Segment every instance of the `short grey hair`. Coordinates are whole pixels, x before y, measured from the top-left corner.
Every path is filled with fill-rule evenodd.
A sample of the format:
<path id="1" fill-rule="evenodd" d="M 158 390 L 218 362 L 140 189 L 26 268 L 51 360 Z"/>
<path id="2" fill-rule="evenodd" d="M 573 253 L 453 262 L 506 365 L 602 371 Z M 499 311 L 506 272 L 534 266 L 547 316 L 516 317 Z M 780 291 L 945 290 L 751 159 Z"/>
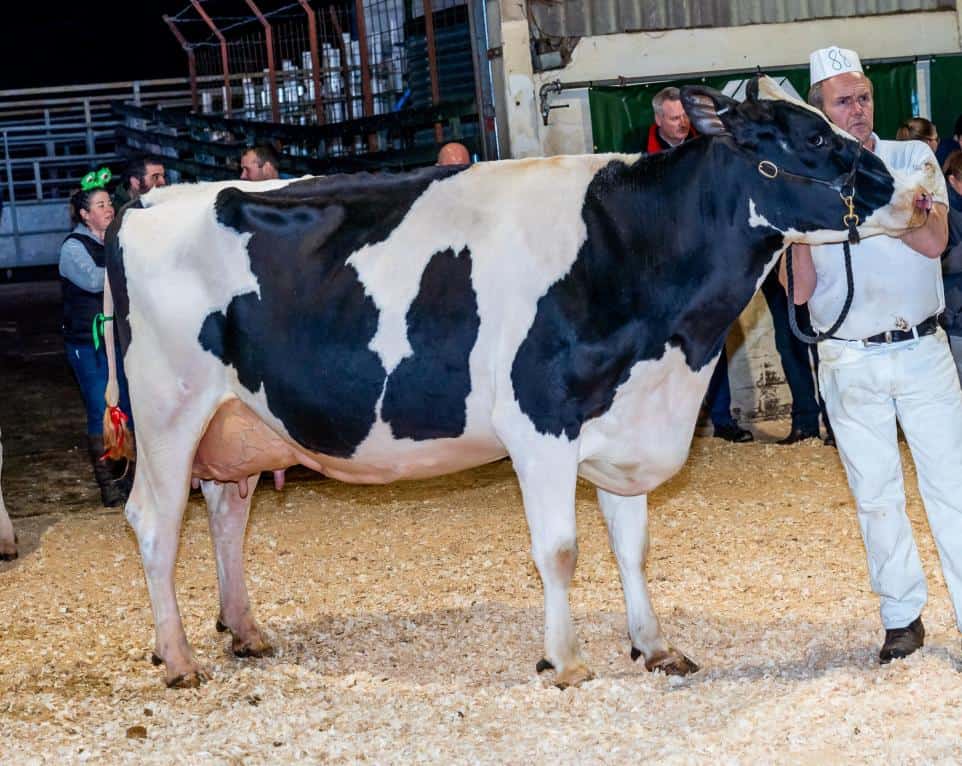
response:
<path id="1" fill-rule="evenodd" d="M 666 101 L 681 101 L 681 93 L 678 87 L 668 86 L 659 91 L 652 99 L 652 106 L 655 113 L 660 116 L 663 114 L 663 106 Z"/>

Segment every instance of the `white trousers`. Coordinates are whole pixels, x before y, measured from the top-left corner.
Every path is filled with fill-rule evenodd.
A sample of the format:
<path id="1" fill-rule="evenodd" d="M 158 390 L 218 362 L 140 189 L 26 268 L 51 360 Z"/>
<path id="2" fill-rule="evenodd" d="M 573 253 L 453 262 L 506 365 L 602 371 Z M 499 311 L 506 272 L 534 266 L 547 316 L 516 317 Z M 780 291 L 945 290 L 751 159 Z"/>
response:
<path id="1" fill-rule="evenodd" d="M 962 337 L 949 335 L 949 341 L 951 350 L 960 379 L 962 381 Z"/>
<path id="2" fill-rule="evenodd" d="M 919 487 L 959 626 L 962 631 L 962 388 L 945 333 L 939 329 L 935 334 L 899 343 L 865 347 L 858 343 L 830 340 L 819 343 L 819 382 L 855 503 L 866 552 L 872 589 L 880 596 L 882 625 L 887 629 L 904 627 L 919 616 L 927 598 L 926 583 L 905 506 L 904 483 L 895 422 L 901 426 L 916 465 Z"/>

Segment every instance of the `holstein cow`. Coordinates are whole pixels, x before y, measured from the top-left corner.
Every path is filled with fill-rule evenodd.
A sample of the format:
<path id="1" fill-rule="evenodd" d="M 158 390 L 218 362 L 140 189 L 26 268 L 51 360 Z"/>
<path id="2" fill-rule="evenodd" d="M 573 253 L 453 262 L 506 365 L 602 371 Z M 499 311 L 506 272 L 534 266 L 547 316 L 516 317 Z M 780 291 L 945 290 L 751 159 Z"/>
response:
<path id="1" fill-rule="evenodd" d="M 0 491 L 0 560 L 9 560 L 17 558 L 16 540 L 12 525 L 3 500 L 2 491 Z M 2 473 L 2 444 L 0 444 L 0 473 Z"/>
<path id="2" fill-rule="evenodd" d="M 853 182 L 860 235 L 900 232 L 911 224 L 918 179 L 894 178 L 885 164 L 766 78 L 743 105 L 704 87 L 687 88 L 682 98 L 702 137 L 660 156 L 578 156 L 429 168 L 398 175 L 337 176 L 262 184 L 221 183 L 155 190 L 119 216 L 108 235 L 108 272 L 137 424 L 139 463 L 126 513 L 139 541 L 156 624 L 155 663 L 164 662 L 168 686 L 194 686 L 207 677 L 186 640 L 172 580 L 180 526 L 192 478 L 204 480 L 221 595 L 218 628 L 231 631 L 235 655 L 263 655 L 272 652 L 252 613 L 244 580 L 242 542 L 257 475 L 300 463 L 346 482 L 375 483 L 440 475 L 510 456 L 517 474 L 545 599 L 544 669 L 553 667 L 561 687 L 590 678 L 569 613 L 568 589 L 576 565 L 575 492 L 578 475 L 594 482 L 622 579 L 633 658 L 644 656 L 646 668 L 686 674 L 698 668 L 663 638 L 644 580 L 648 493 L 679 470 L 689 452 L 696 416 L 725 335 L 789 241 L 819 243 L 844 239 L 842 187 Z"/>

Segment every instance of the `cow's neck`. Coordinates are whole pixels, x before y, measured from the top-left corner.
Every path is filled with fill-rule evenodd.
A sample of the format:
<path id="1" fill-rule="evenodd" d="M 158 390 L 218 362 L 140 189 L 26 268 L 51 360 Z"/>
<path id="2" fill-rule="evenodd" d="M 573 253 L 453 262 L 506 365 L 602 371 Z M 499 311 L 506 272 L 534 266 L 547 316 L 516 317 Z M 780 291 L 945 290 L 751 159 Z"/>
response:
<path id="1" fill-rule="evenodd" d="M 682 349 L 690 366 L 697 369 L 715 357 L 728 329 L 751 299 L 783 245 L 781 234 L 768 226 L 750 225 L 750 199 L 759 200 L 765 191 L 761 178 L 747 159 L 718 139 L 694 141 L 672 152 L 639 159 L 633 166 L 612 163 L 595 189 L 589 189 L 584 212 L 589 237 L 583 252 L 587 278 L 606 296 L 616 296 L 617 310 L 647 344 L 664 343 L 665 338 Z M 640 349 L 642 357 L 664 349 Z"/>

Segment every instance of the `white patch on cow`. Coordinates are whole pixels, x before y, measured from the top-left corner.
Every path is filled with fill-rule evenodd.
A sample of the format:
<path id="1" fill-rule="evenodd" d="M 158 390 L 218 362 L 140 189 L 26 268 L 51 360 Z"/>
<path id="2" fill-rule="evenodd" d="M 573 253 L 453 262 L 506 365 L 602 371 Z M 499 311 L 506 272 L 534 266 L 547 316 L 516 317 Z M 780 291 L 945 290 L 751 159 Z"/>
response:
<path id="1" fill-rule="evenodd" d="M 170 200 L 181 200 L 188 196 L 195 200 L 203 200 L 212 199 L 223 189 L 233 187 L 246 192 L 263 192 L 284 187 L 299 179 L 276 179 L 265 181 L 245 181 L 237 180 L 208 182 L 186 183 L 160 187 L 156 187 L 143 195 L 139 198 L 144 208 L 152 207 Z"/>
<path id="2" fill-rule="evenodd" d="M 766 218 L 758 212 L 757 207 L 753 199 L 749 197 L 749 216 L 748 223 L 752 228 L 765 227 L 773 229 L 777 231 L 781 231 L 769 222 L 767 218 Z"/>
<path id="3" fill-rule="evenodd" d="M 369 346 L 378 354 L 389 374 L 411 350 L 407 338 L 406 315 L 419 289 L 425 267 L 435 254 L 450 249 L 458 254 L 466 247 L 472 260 L 472 285 L 476 293 L 481 324 L 469 364 L 472 383 L 465 439 L 491 440 L 490 412 L 498 395 L 510 396 L 510 381 L 494 379 L 495 370 L 509 377 L 512 358 L 534 320 L 538 299 L 571 268 L 588 233 L 582 215 L 585 191 L 596 173 L 611 161 L 633 162 L 638 156 L 592 155 L 484 163 L 431 185 L 414 204 L 406 217 L 385 241 L 361 249 L 348 258 L 381 313 L 377 331 Z M 388 431 L 376 428 L 358 450 L 358 460 L 385 449 Z"/>
<path id="4" fill-rule="evenodd" d="M 605 490 L 620 495 L 635 495 L 649 492 L 678 471 L 688 455 L 699 410 L 715 365 L 714 359 L 696 372 L 690 368 L 681 349 L 666 343 L 662 358 L 642 361 L 633 366 L 628 380 L 618 388 L 610 409 L 599 417 L 584 423 L 580 441 L 580 475 Z"/>

